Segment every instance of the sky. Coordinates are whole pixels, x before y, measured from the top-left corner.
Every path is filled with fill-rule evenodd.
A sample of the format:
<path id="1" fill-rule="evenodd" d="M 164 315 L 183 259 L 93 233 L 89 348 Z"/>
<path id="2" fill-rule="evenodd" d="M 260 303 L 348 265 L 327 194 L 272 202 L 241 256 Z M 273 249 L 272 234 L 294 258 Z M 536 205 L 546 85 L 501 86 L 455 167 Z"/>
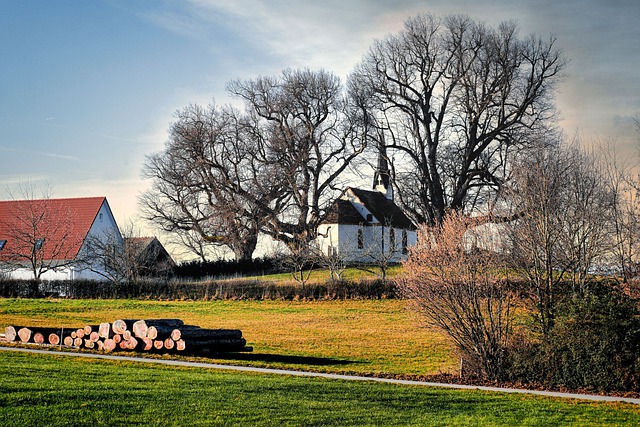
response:
<path id="1" fill-rule="evenodd" d="M 52 197 L 106 196 L 118 222 L 136 221 L 138 195 L 150 185 L 139 176 L 146 155 L 162 150 L 175 112 L 192 103 L 205 105 L 214 100 L 219 104 L 232 102 L 224 90 L 228 81 L 280 74 L 286 68 L 326 69 L 344 80 L 374 40 L 400 31 L 406 18 L 425 12 L 438 16 L 462 13 L 493 26 L 507 20 L 517 21 L 522 38 L 533 32 L 545 38 L 553 36 L 570 61 L 556 100 L 561 113 L 560 125 L 570 135 L 580 134 L 584 139 L 606 139 L 626 150 L 633 150 L 639 141 L 632 119 L 640 113 L 640 0 L 333 0 L 317 1 L 295 0 L 92 0 L 0 0 L 0 200 L 16 196 L 16 185 L 27 182 L 37 188 L 50 187 Z"/>

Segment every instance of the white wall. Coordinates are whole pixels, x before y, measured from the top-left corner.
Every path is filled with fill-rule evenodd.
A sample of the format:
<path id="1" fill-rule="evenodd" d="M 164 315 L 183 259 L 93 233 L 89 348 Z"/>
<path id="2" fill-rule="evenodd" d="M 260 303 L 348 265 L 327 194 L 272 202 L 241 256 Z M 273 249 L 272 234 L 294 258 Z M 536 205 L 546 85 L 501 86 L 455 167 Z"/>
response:
<path id="1" fill-rule="evenodd" d="M 319 233 L 318 244 L 323 253 L 328 254 L 329 247 L 337 248 L 338 252 L 344 259 L 354 262 L 375 262 L 387 257 L 391 247 L 389 238 L 389 227 L 328 224 L 324 224 L 319 227 Z M 394 227 L 395 235 L 395 243 L 394 252 L 388 262 L 399 262 L 406 259 L 407 255 L 402 253 L 402 230 Z M 415 245 L 417 241 L 417 233 L 414 231 L 407 230 L 407 240 L 408 246 Z M 362 228 L 363 242 L 363 247 L 358 249 L 358 230 Z M 384 229 L 384 241 L 381 237 Z M 384 248 L 384 255 L 381 254 Z"/>

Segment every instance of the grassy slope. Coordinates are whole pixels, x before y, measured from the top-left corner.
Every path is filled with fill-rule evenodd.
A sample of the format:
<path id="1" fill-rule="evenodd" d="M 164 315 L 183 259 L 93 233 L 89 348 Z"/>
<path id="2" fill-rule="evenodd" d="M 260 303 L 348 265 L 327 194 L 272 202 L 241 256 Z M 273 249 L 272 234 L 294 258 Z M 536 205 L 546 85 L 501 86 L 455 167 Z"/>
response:
<path id="1" fill-rule="evenodd" d="M 160 425 L 254 425 L 258 426 L 323 425 L 349 426 L 354 425 L 479 426 L 640 425 L 640 408 L 632 405 L 576 402 L 547 398 L 472 391 L 457 391 L 408 386 L 225 372 L 202 369 L 149 366 L 128 362 L 119 362 L 36 355 L 0 353 L 0 425 L 23 426 L 94 425 L 126 426 L 135 425 L 153 426 Z"/>
<path id="2" fill-rule="evenodd" d="M 178 317 L 187 323 L 213 328 L 240 328 L 249 344 L 254 347 L 254 354 L 232 356 L 224 362 L 331 372 L 411 374 L 417 375 L 456 371 L 457 365 L 450 353 L 448 344 L 441 334 L 421 328 L 401 300 L 296 302 L 278 301 L 215 301 L 211 302 L 112 300 L 46 300 L 0 299 L 0 325 L 3 329 L 7 324 L 63 327 L 75 327 L 123 318 L 149 318 Z"/>

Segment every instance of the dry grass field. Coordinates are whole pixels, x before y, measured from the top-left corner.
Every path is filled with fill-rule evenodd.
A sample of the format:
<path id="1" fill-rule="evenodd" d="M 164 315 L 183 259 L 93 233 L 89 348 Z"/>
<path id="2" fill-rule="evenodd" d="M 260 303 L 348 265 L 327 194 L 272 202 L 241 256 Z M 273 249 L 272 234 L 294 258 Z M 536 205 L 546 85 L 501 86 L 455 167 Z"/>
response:
<path id="1" fill-rule="evenodd" d="M 11 324 L 32 326 L 75 327 L 120 319 L 181 318 L 187 323 L 209 328 L 224 328 L 241 329 L 248 344 L 254 348 L 254 353 L 224 356 L 225 363 L 242 364 L 330 372 L 345 372 L 362 374 L 425 375 L 456 371 L 457 365 L 446 340 L 440 333 L 423 328 L 401 300 L 361 300 L 308 302 L 304 301 L 154 301 L 132 300 L 0 299 L 0 327 Z"/>

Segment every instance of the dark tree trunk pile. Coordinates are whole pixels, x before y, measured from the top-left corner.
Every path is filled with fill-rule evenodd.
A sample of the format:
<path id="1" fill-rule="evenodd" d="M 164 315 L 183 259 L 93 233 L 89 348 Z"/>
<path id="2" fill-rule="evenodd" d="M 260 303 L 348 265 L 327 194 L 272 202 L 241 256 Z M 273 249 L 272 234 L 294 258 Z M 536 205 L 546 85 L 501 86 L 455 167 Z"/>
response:
<path id="1" fill-rule="evenodd" d="M 72 347 L 99 350 L 107 353 L 118 350 L 127 351 L 191 354 L 209 354 L 233 352 L 251 352 L 252 348 L 247 346 L 241 330 L 221 329 L 209 329 L 191 325 L 185 325 L 181 319 L 153 319 L 143 320 L 119 319 L 111 323 L 102 323 L 98 325 L 87 325 L 80 329 L 41 327 L 9 326 L 5 328 L 5 342 Z"/>

